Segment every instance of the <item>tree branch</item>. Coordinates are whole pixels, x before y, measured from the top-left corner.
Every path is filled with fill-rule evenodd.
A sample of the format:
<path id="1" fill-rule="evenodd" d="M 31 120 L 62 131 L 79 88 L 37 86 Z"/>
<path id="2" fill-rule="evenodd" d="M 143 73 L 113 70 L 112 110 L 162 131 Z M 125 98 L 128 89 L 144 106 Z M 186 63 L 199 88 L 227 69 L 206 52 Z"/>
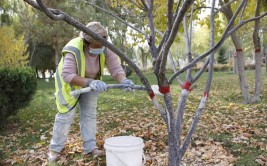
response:
<path id="1" fill-rule="evenodd" d="M 158 55 L 157 50 L 155 44 L 155 28 L 153 20 L 153 10 L 154 0 L 151 0 L 147 7 L 148 7 L 147 9 L 147 13 L 149 25 L 150 31 L 150 38 L 148 44 L 150 47 L 153 60 L 154 63 L 156 59 L 156 58 Z"/>
<path id="2" fill-rule="evenodd" d="M 245 2 L 244 6 L 241 13 L 239 22 L 242 22 L 244 13 L 248 2 L 247 0 L 244 0 Z"/>
<path id="3" fill-rule="evenodd" d="M 170 32 L 172 28 L 173 24 L 173 11 L 172 13 L 174 1 L 172 0 L 168 0 L 167 3 L 167 31 Z"/>
<path id="4" fill-rule="evenodd" d="M 47 16 L 53 20 L 58 20 L 56 21 L 61 20 L 64 18 L 64 15 L 59 13 L 58 15 L 52 14 L 49 9 L 49 8 L 46 7 L 42 1 L 43 0 L 36 0 L 36 1 L 41 9 Z"/>
<path id="5" fill-rule="evenodd" d="M 105 9 L 98 6 L 92 3 L 88 0 L 85 2 L 92 6 L 104 12 L 109 14 L 110 15 L 114 17 L 120 21 L 127 26 L 130 27 L 140 33 L 144 35 L 145 35 L 146 39 L 147 39 L 149 38 L 147 34 L 143 31 L 135 27 L 130 24 L 129 24 L 118 16 L 110 11 L 105 10 Z"/>
<path id="6" fill-rule="evenodd" d="M 191 80 L 191 84 L 192 84 L 197 81 L 204 72 L 207 67 L 209 63 L 209 57 L 205 62 L 204 64 L 193 79 Z"/>
<path id="7" fill-rule="evenodd" d="M 215 52 L 212 52 L 209 57 L 210 64 L 209 69 L 208 79 L 205 87 L 205 91 L 204 95 L 201 100 L 196 114 L 193 121 L 188 134 L 181 149 L 181 157 L 183 157 L 191 139 L 192 135 L 195 130 L 197 124 L 204 108 L 208 95 L 209 91 L 210 91 L 213 74 L 213 70 L 214 56 Z M 210 47 L 212 48 L 214 45 L 215 32 L 214 23 L 214 17 L 215 13 L 214 12 L 215 0 L 213 0 L 212 3 L 212 5 L 210 17 L 210 23 L 211 27 L 210 34 L 211 41 L 210 42 Z"/>
<path id="8" fill-rule="evenodd" d="M 153 92 L 149 83 L 145 76 L 144 76 L 142 72 L 131 60 L 128 56 L 127 56 L 121 51 L 114 46 L 109 42 L 97 34 L 92 31 L 84 25 L 78 21 L 71 17 L 65 13 L 59 10 L 50 9 L 50 12 L 53 14 L 60 15 L 64 15 L 63 20 L 67 23 L 71 25 L 84 32 L 90 36 L 94 39 L 98 41 L 105 46 L 111 50 L 127 63 L 136 73 L 139 77 L 141 81 L 146 87 L 149 94 L 152 92 Z M 44 11 L 38 6 L 40 5 L 36 4 L 33 0 L 23 0 L 26 2 L 37 9 L 41 11 Z"/>
<path id="9" fill-rule="evenodd" d="M 190 6 L 190 4 L 195 0 L 185 0 L 185 1 L 182 6 L 180 11 L 175 19 L 174 24 L 166 42 L 165 46 L 163 48 L 160 66 L 159 74 L 161 74 L 165 72 L 166 68 L 166 64 L 168 52 L 170 48 L 173 43 L 179 29 L 179 27 L 184 16 L 186 12 Z"/>
<path id="10" fill-rule="evenodd" d="M 171 77 L 168 82 L 169 82 L 170 85 L 174 79 L 179 75 L 196 64 L 199 61 L 204 58 L 217 49 L 230 34 L 234 32 L 235 31 L 231 31 L 231 33 L 228 33 L 228 32 L 232 26 L 238 14 L 242 8 L 244 4 L 244 1 L 242 1 L 239 6 L 235 13 L 229 22 L 221 38 L 214 47 L 213 47 L 205 53 L 201 55 L 194 60 L 186 66 L 178 71 L 178 72 L 171 76 Z M 240 25 L 239 29 L 241 27 Z"/>

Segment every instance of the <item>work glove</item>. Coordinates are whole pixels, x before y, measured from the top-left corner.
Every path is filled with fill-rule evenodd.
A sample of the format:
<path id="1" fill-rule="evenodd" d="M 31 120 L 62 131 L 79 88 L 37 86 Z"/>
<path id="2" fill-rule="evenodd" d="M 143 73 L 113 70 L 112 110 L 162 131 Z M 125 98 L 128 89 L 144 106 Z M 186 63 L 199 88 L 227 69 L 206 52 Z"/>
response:
<path id="1" fill-rule="evenodd" d="M 134 85 L 133 81 L 129 79 L 126 79 L 122 81 L 121 84 L 125 84 L 133 86 Z M 129 87 L 128 88 L 124 88 L 123 91 L 126 92 L 132 92 L 135 90 Z"/>
<path id="2" fill-rule="evenodd" d="M 107 90 L 107 86 L 105 82 L 98 80 L 92 80 L 89 85 L 89 87 L 93 89 L 95 91 L 102 92 Z"/>

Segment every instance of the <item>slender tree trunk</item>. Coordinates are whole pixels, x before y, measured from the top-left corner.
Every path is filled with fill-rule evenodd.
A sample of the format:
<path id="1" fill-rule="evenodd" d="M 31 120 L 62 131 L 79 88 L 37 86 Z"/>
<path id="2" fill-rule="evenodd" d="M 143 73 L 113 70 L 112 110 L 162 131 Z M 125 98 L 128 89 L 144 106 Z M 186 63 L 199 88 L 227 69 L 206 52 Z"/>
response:
<path id="1" fill-rule="evenodd" d="M 233 33 L 231 36 L 234 44 L 235 44 L 236 51 L 236 55 L 237 63 L 238 74 L 240 85 L 241 91 L 244 99 L 244 103 L 248 104 L 249 103 L 250 103 L 249 87 L 247 81 L 245 74 L 245 67 L 243 51 L 241 45 L 240 41 L 236 33 Z"/>
<path id="2" fill-rule="evenodd" d="M 244 99 L 244 103 L 250 103 L 249 87 L 248 86 L 247 80 L 245 75 L 245 71 L 244 66 L 245 68 L 244 58 L 241 41 L 240 40 L 235 31 L 234 33 L 232 33 L 231 37 L 236 49 L 236 56 L 238 73 L 240 85 L 241 91 Z M 230 21 L 233 16 L 233 13 L 231 7 L 226 8 L 223 12 L 227 18 L 228 22 Z M 224 0 L 224 2 L 225 4 L 229 2 L 228 0 Z M 220 2 L 223 6 L 222 1 L 220 1 Z"/>
<path id="3" fill-rule="evenodd" d="M 261 66 L 262 56 L 261 52 L 255 51 L 255 82 L 254 93 L 253 102 L 256 102 L 260 100 L 261 85 L 262 79 L 261 74 L 262 76 Z"/>
<path id="4" fill-rule="evenodd" d="M 235 53 L 233 56 L 233 74 L 238 74 L 237 63 L 237 57 L 236 59 L 237 55 Z"/>
<path id="5" fill-rule="evenodd" d="M 261 74 L 262 74 L 261 67 L 262 56 L 261 51 L 261 46 L 259 34 L 260 20 L 256 20 L 253 34 L 253 40 L 255 52 L 255 83 L 254 92 L 254 96 L 252 101 L 255 102 L 259 101 L 260 100 L 261 82 L 262 81 Z M 260 0 L 258 0 L 257 3 L 255 16 L 259 16 L 260 14 Z"/>

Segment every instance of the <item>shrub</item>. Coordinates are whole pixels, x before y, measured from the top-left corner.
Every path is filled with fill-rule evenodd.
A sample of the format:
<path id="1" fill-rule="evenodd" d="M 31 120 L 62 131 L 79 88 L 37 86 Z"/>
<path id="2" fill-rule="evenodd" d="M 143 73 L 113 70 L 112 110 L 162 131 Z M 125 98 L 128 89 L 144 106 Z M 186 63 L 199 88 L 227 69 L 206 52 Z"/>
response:
<path id="1" fill-rule="evenodd" d="M 9 116 L 14 115 L 18 112 L 19 108 L 26 106 L 29 102 L 34 93 L 35 93 L 37 84 L 37 80 L 35 72 L 30 68 L 24 67 L 26 68 L 0 68 L 0 92 L 1 90 L 0 97 L 0 124 L 1 128 L 2 126 Z"/>

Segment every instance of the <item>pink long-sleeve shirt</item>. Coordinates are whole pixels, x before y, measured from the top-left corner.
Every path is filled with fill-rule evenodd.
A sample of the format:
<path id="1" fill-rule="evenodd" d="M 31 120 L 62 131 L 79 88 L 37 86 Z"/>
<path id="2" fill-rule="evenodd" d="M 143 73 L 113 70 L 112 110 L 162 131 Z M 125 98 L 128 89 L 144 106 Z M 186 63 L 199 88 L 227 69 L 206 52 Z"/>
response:
<path id="1" fill-rule="evenodd" d="M 115 53 L 108 49 L 107 48 L 107 52 L 105 56 L 106 62 L 106 66 L 108 69 L 112 77 L 115 79 L 117 75 L 120 75 L 120 80 L 115 80 L 119 82 L 126 78 L 125 73 L 118 61 L 117 56 Z M 77 75 L 77 70 L 76 61 L 74 55 L 71 53 L 67 53 L 64 59 L 64 63 L 62 71 L 62 76 L 64 81 L 70 84 L 72 79 Z M 85 77 L 88 78 L 94 79 L 96 78 L 98 73 L 99 73 L 99 56 L 91 55 L 86 51 L 85 50 L 86 68 Z"/>

